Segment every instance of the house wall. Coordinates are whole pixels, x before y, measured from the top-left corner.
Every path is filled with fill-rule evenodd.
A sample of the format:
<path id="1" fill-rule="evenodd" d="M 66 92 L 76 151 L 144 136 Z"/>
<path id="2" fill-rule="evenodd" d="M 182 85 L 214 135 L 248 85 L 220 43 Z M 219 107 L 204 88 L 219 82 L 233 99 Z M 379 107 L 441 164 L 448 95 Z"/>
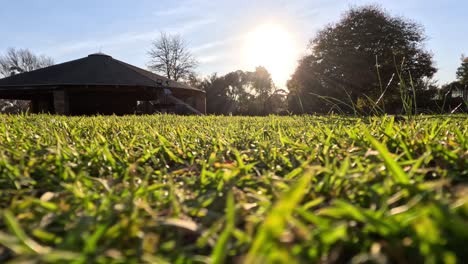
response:
<path id="1" fill-rule="evenodd" d="M 206 114 L 206 94 L 202 92 L 191 90 L 173 89 L 172 91 L 172 95 L 178 99 L 183 101 L 195 109 L 202 114 Z"/>
<path id="2" fill-rule="evenodd" d="M 37 96 L 31 100 L 31 113 L 55 113 L 54 108 L 54 103 L 53 96 Z"/>
<path id="3" fill-rule="evenodd" d="M 13 91 L 9 93 L 4 92 L 0 94 L 0 98 L 31 100 L 30 113 L 47 113 L 65 115 L 92 115 L 101 114 L 108 115 L 112 114 L 123 115 L 127 114 L 165 112 L 173 113 L 190 114 L 194 114 L 193 107 L 202 114 L 206 114 L 206 103 L 205 94 L 200 92 L 178 89 L 173 89 L 173 96 L 191 106 L 192 110 L 187 107 L 180 106 L 168 99 L 168 95 L 162 93 L 161 89 L 142 87 L 95 86 L 87 86 L 67 86 Z M 143 104 L 137 110 L 137 101 L 145 102 L 152 101 L 151 107 Z"/>
<path id="4" fill-rule="evenodd" d="M 195 104 L 194 108 L 196 108 L 200 113 L 205 114 L 206 114 L 206 95 L 204 94 L 200 94 L 195 97 Z"/>
<path id="5" fill-rule="evenodd" d="M 109 115 L 113 114 L 120 115 L 131 114 L 135 113 L 137 104 L 137 100 L 136 96 L 132 94 L 118 93 L 112 93 L 114 94 L 106 93 L 88 93 L 84 94 L 80 93 L 77 93 L 68 95 L 69 101 L 69 114 L 74 115 L 93 115 L 100 114 Z"/>
<path id="6" fill-rule="evenodd" d="M 66 91 L 62 90 L 58 90 L 53 92 L 54 105 L 54 109 L 56 114 L 64 115 L 68 115 L 69 113 L 69 101 L 68 94 Z"/>

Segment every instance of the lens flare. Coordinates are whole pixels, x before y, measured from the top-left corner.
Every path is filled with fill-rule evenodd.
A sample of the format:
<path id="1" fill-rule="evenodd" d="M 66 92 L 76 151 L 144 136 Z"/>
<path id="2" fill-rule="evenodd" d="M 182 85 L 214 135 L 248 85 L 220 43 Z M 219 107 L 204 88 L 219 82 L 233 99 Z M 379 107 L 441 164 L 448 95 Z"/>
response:
<path id="1" fill-rule="evenodd" d="M 293 37 L 286 29 L 279 25 L 275 24 L 264 24 L 249 32 L 245 38 L 244 49 L 245 62 L 249 68 L 253 68 L 257 66 L 264 66 L 271 74 L 275 84 L 281 87 L 284 87 L 290 75 L 294 69 L 296 63 L 295 48 Z"/>

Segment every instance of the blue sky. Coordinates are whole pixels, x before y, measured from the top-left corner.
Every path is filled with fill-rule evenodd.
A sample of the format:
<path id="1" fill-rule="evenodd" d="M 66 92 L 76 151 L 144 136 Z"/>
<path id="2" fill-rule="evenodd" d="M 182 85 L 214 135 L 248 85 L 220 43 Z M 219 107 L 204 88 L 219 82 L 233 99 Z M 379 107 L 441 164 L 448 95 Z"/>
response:
<path id="1" fill-rule="evenodd" d="M 242 42 L 248 32 L 265 23 L 276 23 L 288 31 L 294 43 L 294 50 L 291 60 L 296 61 L 306 50 L 307 43 L 324 25 L 338 20 L 341 14 L 351 6 L 373 3 L 379 4 L 393 14 L 410 18 L 424 26 L 428 39 L 426 47 L 433 53 L 438 71 L 436 78 L 440 84 L 455 80 L 455 72 L 460 63 L 460 57 L 462 53 L 468 54 L 468 29 L 467 25 L 468 0 L 383 0 L 379 1 L 311 0 L 241 0 L 237 1 L 217 0 L 180 0 L 174 1 L 156 0 L 86 0 L 74 1 L 52 0 L 0 0 L 0 34 L 0 53 L 9 47 L 28 48 L 35 52 L 53 57 L 57 63 L 86 56 L 91 53 L 101 51 L 121 60 L 145 68 L 148 61 L 147 52 L 153 39 L 162 31 L 181 34 L 188 42 L 190 47 L 200 62 L 197 72 L 202 76 L 215 72 L 222 74 L 239 69 L 252 70 L 242 58 Z M 284 86 L 284 80 L 276 80 L 278 86 Z"/>

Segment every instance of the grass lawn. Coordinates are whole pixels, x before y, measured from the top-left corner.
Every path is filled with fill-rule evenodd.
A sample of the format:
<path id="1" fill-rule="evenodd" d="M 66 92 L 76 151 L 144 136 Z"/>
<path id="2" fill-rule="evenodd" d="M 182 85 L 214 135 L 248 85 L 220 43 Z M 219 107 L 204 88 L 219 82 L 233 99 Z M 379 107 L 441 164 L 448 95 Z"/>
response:
<path id="1" fill-rule="evenodd" d="M 114 117 L 65 117 L 42 115 L 14 116 L 0 115 L 0 262 L 127 263 L 296 263 L 441 263 L 467 263 L 468 256 L 468 115 L 423 116 L 395 121 L 393 117 L 353 118 L 338 116 L 270 117 L 186 117 L 169 115 Z"/>

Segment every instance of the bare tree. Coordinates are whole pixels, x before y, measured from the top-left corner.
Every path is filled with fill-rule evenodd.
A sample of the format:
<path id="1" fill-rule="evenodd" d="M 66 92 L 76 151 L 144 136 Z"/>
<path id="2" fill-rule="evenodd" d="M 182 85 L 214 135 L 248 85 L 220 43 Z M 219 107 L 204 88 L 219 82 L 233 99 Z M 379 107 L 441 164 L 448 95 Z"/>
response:
<path id="1" fill-rule="evenodd" d="M 53 59 L 49 57 L 42 55 L 36 55 L 27 49 L 19 49 L 9 48 L 5 55 L 0 56 L 0 75 L 3 75 L 5 77 L 16 74 L 31 71 L 53 65 L 54 63 Z"/>
<path id="2" fill-rule="evenodd" d="M 17 50 L 13 48 L 9 48 L 5 54 L 6 55 L 0 55 L 0 77 L 6 77 L 20 73 L 31 71 L 53 65 L 54 63 L 53 59 L 49 57 L 42 55 L 36 55 L 27 49 L 21 49 Z M 27 110 L 29 106 L 29 102 L 20 100 L 4 100 L 0 99 L 0 112 L 13 113 L 18 113 Z"/>
<path id="3" fill-rule="evenodd" d="M 152 46 L 148 54 L 151 60 L 148 65 L 149 69 L 157 73 L 163 74 L 168 78 L 175 81 L 184 80 L 188 79 L 198 64 L 198 62 L 188 49 L 186 42 L 182 39 L 180 35 L 172 35 L 161 31 L 159 38 L 152 42 Z"/>

